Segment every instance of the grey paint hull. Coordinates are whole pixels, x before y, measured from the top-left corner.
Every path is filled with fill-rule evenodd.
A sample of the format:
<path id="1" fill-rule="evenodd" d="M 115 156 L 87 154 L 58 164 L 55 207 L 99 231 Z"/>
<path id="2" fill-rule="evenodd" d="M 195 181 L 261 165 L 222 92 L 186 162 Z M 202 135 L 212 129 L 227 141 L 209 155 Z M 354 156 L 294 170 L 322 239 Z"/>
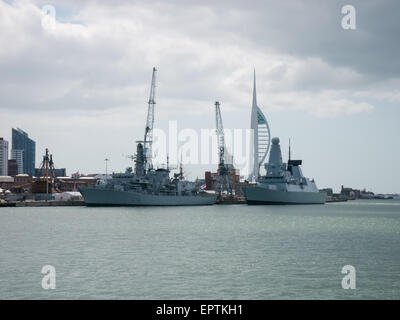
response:
<path id="1" fill-rule="evenodd" d="M 212 195 L 188 196 L 173 196 L 144 194 L 136 192 L 118 191 L 103 189 L 81 187 L 79 190 L 84 198 L 86 205 L 91 206 L 181 206 L 204 205 L 213 205 L 216 201 L 216 196 Z"/>
<path id="2" fill-rule="evenodd" d="M 244 188 L 244 192 L 249 205 L 257 205 L 270 204 L 274 205 L 281 204 L 324 204 L 326 200 L 326 194 L 318 192 L 299 192 L 279 190 L 272 190 L 261 187 L 255 186 L 253 187 L 248 187 Z"/>

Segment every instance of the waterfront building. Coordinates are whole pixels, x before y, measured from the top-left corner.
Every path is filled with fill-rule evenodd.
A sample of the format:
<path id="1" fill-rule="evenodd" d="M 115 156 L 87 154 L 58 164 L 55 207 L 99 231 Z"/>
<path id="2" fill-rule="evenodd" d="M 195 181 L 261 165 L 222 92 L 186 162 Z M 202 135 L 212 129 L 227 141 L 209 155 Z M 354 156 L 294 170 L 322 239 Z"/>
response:
<path id="1" fill-rule="evenodd" d="M 0 176 L 7 176 L 8 174 L 8 141 L 4 140 L 1 136 L 0 139 Z"/>
<path id="2" fill-rule="evenodd" d="M 11 152 L 11 159 L 15 161 L 16 165 L 16 174 L 21 174 L 23 173 L 24 163 L 24 159 L 23 154 L 24 156 L 24 150 L 14 149 L 12 149 Z"/>
<path id="3" fill-rule="evenodd" d="M 8 176 L 15 177 L 18 173 L 18 169 L 17 160 L 13 159 L 9 159 L 8 162 Z"/>
<path id="4" fill-rule="evenodd" d="M 9 176 L 0 176 L 0 188 L 6 190 L 10 189 L 14 184 L 14 178 Z"/>
<path id="5" fill-rule="evenodd" d="M 233 191 L 236 196 L 241 196 L 242 194 L 242 184 L 240 181 L 240 170 L 238 169 L 233 169 L 229 170 L 228 175 L 229 181 Z M 206 171 L 205 174 L 205 180 L 204 178 L 205 186 L 205 190 L 216 190 L 219 174 L 219 170 L 218 168 L 217 172 Z"/>
<path id="6" fill-rule="evenodd" d="M 25 174 L 19 174 L 14 177 L 14 185 L 23 185 L 32 183 L 33 180 L 31 175 Z"/>
<path id="7" fill-rule="evenodd" d="M 331 188 L 326 188 L 318 190 L 321 192 L 325 192 L 326 193 L 328 197 L 332 197 L 333 195 L 333 189 Z"/>
<path id="8" fill-rule="evenodd" d="M 78 178 L 70 177 L 61 177 L 57 180 L 56 185 L 57 183 L 57 189 L 62 192 L 76 191 L 80 187 L 93 187 L 95 186 L 98 179 L 97 179 L 93 177 L 76 177 Z"/>
<path id="9" fill-rule="evenodd" d="M 54 177 L 65 177 L 67 176 L 66 172 L 66 168 L 56 168 L 58 169 L 54 169 Z M 42 169 L 40 168 L 35 168 L 35 172 L 34 176 L 37 177 L 41 177 L 42 175 Z"/>
<path id="10" fill-rule="evenodd" d="M 376 196 L 375 195 L 374 193 L 370 191 L 366 191 L 365 187 L 364 189 L 360 191 L 360 197 L 358 198 L 363 199 L 372 199 Z"/>
<path id="11" fill-rule="evenodd" d="M 23 159 L 22 168 L 22 173 L 28 174 L 33 176 L 35 172 L 35 156 L 36 144 L 33 140 L 29 138 L 26 132 L 18 128 L 12 128 L 12 150 L 23 150 L 22 159 Z M 17 157 L 12 159 L 17 159 L 17 164 L 18 162 Z"/>
<path id="12" fill-rule="evenodd" d="M 350 200 L 352 200 L 360 198 L 360 190 L 357 190 L 352 188 L 344 187 L 342 184 L 340 194 L 345 196 Z"/>

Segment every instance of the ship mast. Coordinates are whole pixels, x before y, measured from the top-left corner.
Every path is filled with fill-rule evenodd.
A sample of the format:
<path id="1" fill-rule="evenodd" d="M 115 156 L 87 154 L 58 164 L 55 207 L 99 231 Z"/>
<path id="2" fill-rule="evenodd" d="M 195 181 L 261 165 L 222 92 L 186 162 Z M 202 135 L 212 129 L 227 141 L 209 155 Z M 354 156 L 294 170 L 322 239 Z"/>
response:
<path id="1" fill-rule="evenodd" d="M 152 148 L 153 136 L 154 114 L 154 107 L 156 103 L 155 100 L 155 93 L 156 71 L 157 71 L 155 67 L 153 67 L 153 71 L 152 75 L 150 93 L 148 103 L 148 110 L 145 130 L 144 139 L 144 145 L 145 169 L 148 170 L 153 168 L 152 161 Z"/>
<path id="2" fill-rule="evenodd" d="M 183 180 L 184 179 L 183 175 L 183 171 L 182 156 L 182 152 L 181 154 L 180 164 L 179 171 L 179 180 Z"/>
<path id="3" fill-rule="evenodd" d="M 40 179 L 46 182 L 46 194 L 50 193 L 49 192 L 49 184 L 53 185 L 54 183 L 55 175 L 55 171 L 53 159 L 51 154 L 49 154 L 49 151 L 46 147 L 45 153 L 41 166 L 41 175 Z"/>

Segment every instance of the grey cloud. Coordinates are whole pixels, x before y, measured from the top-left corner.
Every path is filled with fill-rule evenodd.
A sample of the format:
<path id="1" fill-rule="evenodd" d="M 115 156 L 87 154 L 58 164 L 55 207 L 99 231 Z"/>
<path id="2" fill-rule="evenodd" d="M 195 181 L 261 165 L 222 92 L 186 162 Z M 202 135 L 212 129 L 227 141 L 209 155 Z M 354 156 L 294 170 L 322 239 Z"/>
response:
<path id="1" fill-rule="evenodd" d="M 235 108 L 248 103 L 248 97 L 251 90 L 251 74 L 253 65 L 257 67 L 260 87 L 272 94 L 287 92 L 292 96 L 295 91 L 319 92 L 338 90 L 339 96 L 329 95 L 331 99 L 341 98 L 344 90 L 362 90 L 373 87 L 382 81 L 384 75 L 398 76 L 397 61 L 382 44 L 387 42 L 394 48 L 398 43 L 390 40 L 397 25 L 393 20 L 393 14 L 381 25 L 382 13 L 393 8 L 394 1 L 380 5 L 376 2 L 356 2 L 358 27 L 356 31 L 344 31 L 340 25 L 342 2 L 299 1 L 231 1 L 228 6 L 217 1 L 189 1 L 168 2 L 117 1 L 112 3 L 98 2 L 54 1 L 57 11 L 74 13 L 72 20 L 85 21 L 84 26 L 65 23 L 58 26 L 63 29 L 53 34 L 44 31 L 40 23 L 40 6 L 48 3 L 36 1 L 37 8 L 30 7 L 20 16 L 14 12 L 18 21 L 0 37 L 4 43 L 16 35 L 22 37 L 19 50 L 12 54 L 4 54 L 0 62 L 0 108 L 42 109 L 49 110 L 56 106 L 60 109 L 102 110 L 141 103 L 147 97 L 151 66 L 160 66 L 158 91 L 163 100 L 179 111 L 184 103 L 174 105 L 172 101 L 183 100 L 208 103 L 219 97 Z M 386 27 L 386 38 L 379 37 Z M 286 104 L 276 97 L 278 103 Z M 368 25 L 363 21 L 368 18 Z"/>

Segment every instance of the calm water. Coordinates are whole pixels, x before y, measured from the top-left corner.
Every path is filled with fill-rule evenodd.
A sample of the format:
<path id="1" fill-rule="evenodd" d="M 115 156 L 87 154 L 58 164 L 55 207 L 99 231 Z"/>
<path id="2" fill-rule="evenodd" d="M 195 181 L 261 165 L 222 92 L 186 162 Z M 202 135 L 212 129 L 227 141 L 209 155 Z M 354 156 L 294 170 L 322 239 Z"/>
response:
<path id="1" fill-rule="evenodd" d="M 0 208 L 0 299 L 226 299 L 400 299 L 400 201 L 365 201 L 309 206 L 265 206 L 251 207 L 244 205 L 173 208 L 97 208 L 75 207 L 43 208 Z M 41 286 L 41 267 L 49 264 L 56 267 L 56 290 L 44 290 Z M 341 289 L 342 267 L 349 264 L 356 268 L 356 290 Z"/>

